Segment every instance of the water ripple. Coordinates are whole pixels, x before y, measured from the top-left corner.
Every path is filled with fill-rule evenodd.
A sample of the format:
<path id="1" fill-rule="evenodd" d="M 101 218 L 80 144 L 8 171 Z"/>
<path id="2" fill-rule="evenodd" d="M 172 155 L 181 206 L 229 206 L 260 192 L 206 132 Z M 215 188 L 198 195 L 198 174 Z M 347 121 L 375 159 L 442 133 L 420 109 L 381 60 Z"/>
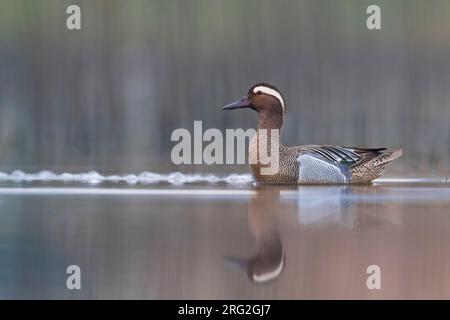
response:
<path id="1" fill-rule="evenodd" d="M 204 175 L 200 174 L 184 174 L 180 172 L 175 172 L 167 174 L 162 174 L 145 171 L 139 174 L 115 175 L 102 175 L 95 171 L 91 171 L 86 173 L 63 173 L 59 174 L 49 171 L 41 171 L 37 173 L 27 173 L 17 170 L 9 173 L 0 172 L 0 181 L 27 182 L 51 182 L 55 181 L 68 182 L 79 182 L 93 184 L 98 184 L 104 182 L 109 182 L 133 184 L 141 183 L 142 184 L 148 184 L 167 183 L 175 185 L 181 185 L 187 183 L 217 183 L 222 182 L 233 185 L 247 184 L 253 182 L 253 177 L 249 174 L 232 174 L 225 176 L 219 176 L 211 174 Z"/>

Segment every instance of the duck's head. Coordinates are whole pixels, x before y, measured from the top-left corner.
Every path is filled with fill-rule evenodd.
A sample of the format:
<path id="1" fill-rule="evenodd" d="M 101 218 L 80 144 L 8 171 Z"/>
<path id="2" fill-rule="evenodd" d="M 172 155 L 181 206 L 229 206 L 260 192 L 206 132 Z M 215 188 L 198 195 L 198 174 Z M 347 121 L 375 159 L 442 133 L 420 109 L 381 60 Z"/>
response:
<path id="1" fill-rule="evenodd" d="M 282 95 L 280 91 L 273 85 L 266 83 L 259 83 L 252 86 L 249 90 L 246 96 L 238 100 L 223 107 L 223 110 L 229 110 L 245 108 L 250 108 L 260 113 L 277 114 L 284 115 L 286 111 L 285 103 Z"/>
<path id="2" fill-rule="evenodd" d="M 261 283 L 265 283 L 273 280 L 280 276 L 284 268 L 285 258 L 283 252 L 281 252 L 281 255 L 271 256 L 266 257 L 258 255 L 247 261 L 247 260 L 239 258 L 225 258 L 228 262 L 237 267 L 246 271 L 248 277 L 252 282 Z"/>

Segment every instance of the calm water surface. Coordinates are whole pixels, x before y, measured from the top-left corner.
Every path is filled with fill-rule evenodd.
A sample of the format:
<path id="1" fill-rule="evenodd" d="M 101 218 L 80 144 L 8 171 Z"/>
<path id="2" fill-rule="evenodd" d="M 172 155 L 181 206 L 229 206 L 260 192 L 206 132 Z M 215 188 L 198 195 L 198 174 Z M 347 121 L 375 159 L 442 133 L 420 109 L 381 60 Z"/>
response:
<path id="1" fill-rule="evenodd" d="M 450 298 L 450 185 L 436 181 L 382 181 L 372 186 L 321 186 L 283 187 L 255 186 L 249 183 L 233 185 L 222 182 L 212 183 L 133 185 L 106 183 L 100 185 L 4 182 L 0 189 L 0 298 L 142 298 L 146 299 L 193 298 L 267 299 L 290 298 L 359 298 L 364 299 L 395 298 Z M 82 290 L 66 290 L 66 267 L 73 264 L 79 265 L 82 272 Z M 381 266 L 381 290 L 368 290 L 366 286 L 366 267 L 373 264 Z"/>

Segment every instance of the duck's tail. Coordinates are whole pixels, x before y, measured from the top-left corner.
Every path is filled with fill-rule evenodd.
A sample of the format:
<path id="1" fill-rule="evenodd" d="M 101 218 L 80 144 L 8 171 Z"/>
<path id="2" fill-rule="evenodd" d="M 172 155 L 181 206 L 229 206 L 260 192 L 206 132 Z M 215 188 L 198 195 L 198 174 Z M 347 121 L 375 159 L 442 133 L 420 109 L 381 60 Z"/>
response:
<path id="1" fill-rule="evenodd" d="M 399 157 L 403 154 L 403 149 L 398 149 L 394 151 L 385 151 L 375 157 L 352 168 L 352 172 L 351 183 L 369 183 L 373 180 L 381 176 L 387 164 L 395 159 Z"/>
<path id="2" fill-rule="evenodd" d="M 385 152 L 378 157 L 373 160 L 377 160 L 378 158 L 378 163 L 379 165 L 384 164 L 386 164 L 399 157 L 403 154 L 403 149 L 398 149 L 394 151 L 389 151 Z"/>

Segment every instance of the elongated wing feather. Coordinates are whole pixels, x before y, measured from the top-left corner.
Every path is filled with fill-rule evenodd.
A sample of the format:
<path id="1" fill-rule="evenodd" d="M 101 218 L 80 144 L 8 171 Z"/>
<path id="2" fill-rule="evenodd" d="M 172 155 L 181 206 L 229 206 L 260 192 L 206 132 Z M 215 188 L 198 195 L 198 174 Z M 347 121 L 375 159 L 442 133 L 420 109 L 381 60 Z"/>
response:
<path id="1" fill-rule="evenodd" d="M 385 148 L 369 149 L 350 147 L 330 146 L 326 145 L 320 146 L 312 145 L 314 146 L 307 146 L 306 149 L 307 151 L 317 155 L 331 162 L 349 167 L 352 167 L 358 164 L 365 162 L 378 156 L 383 153 L 386 149 Z"/>

